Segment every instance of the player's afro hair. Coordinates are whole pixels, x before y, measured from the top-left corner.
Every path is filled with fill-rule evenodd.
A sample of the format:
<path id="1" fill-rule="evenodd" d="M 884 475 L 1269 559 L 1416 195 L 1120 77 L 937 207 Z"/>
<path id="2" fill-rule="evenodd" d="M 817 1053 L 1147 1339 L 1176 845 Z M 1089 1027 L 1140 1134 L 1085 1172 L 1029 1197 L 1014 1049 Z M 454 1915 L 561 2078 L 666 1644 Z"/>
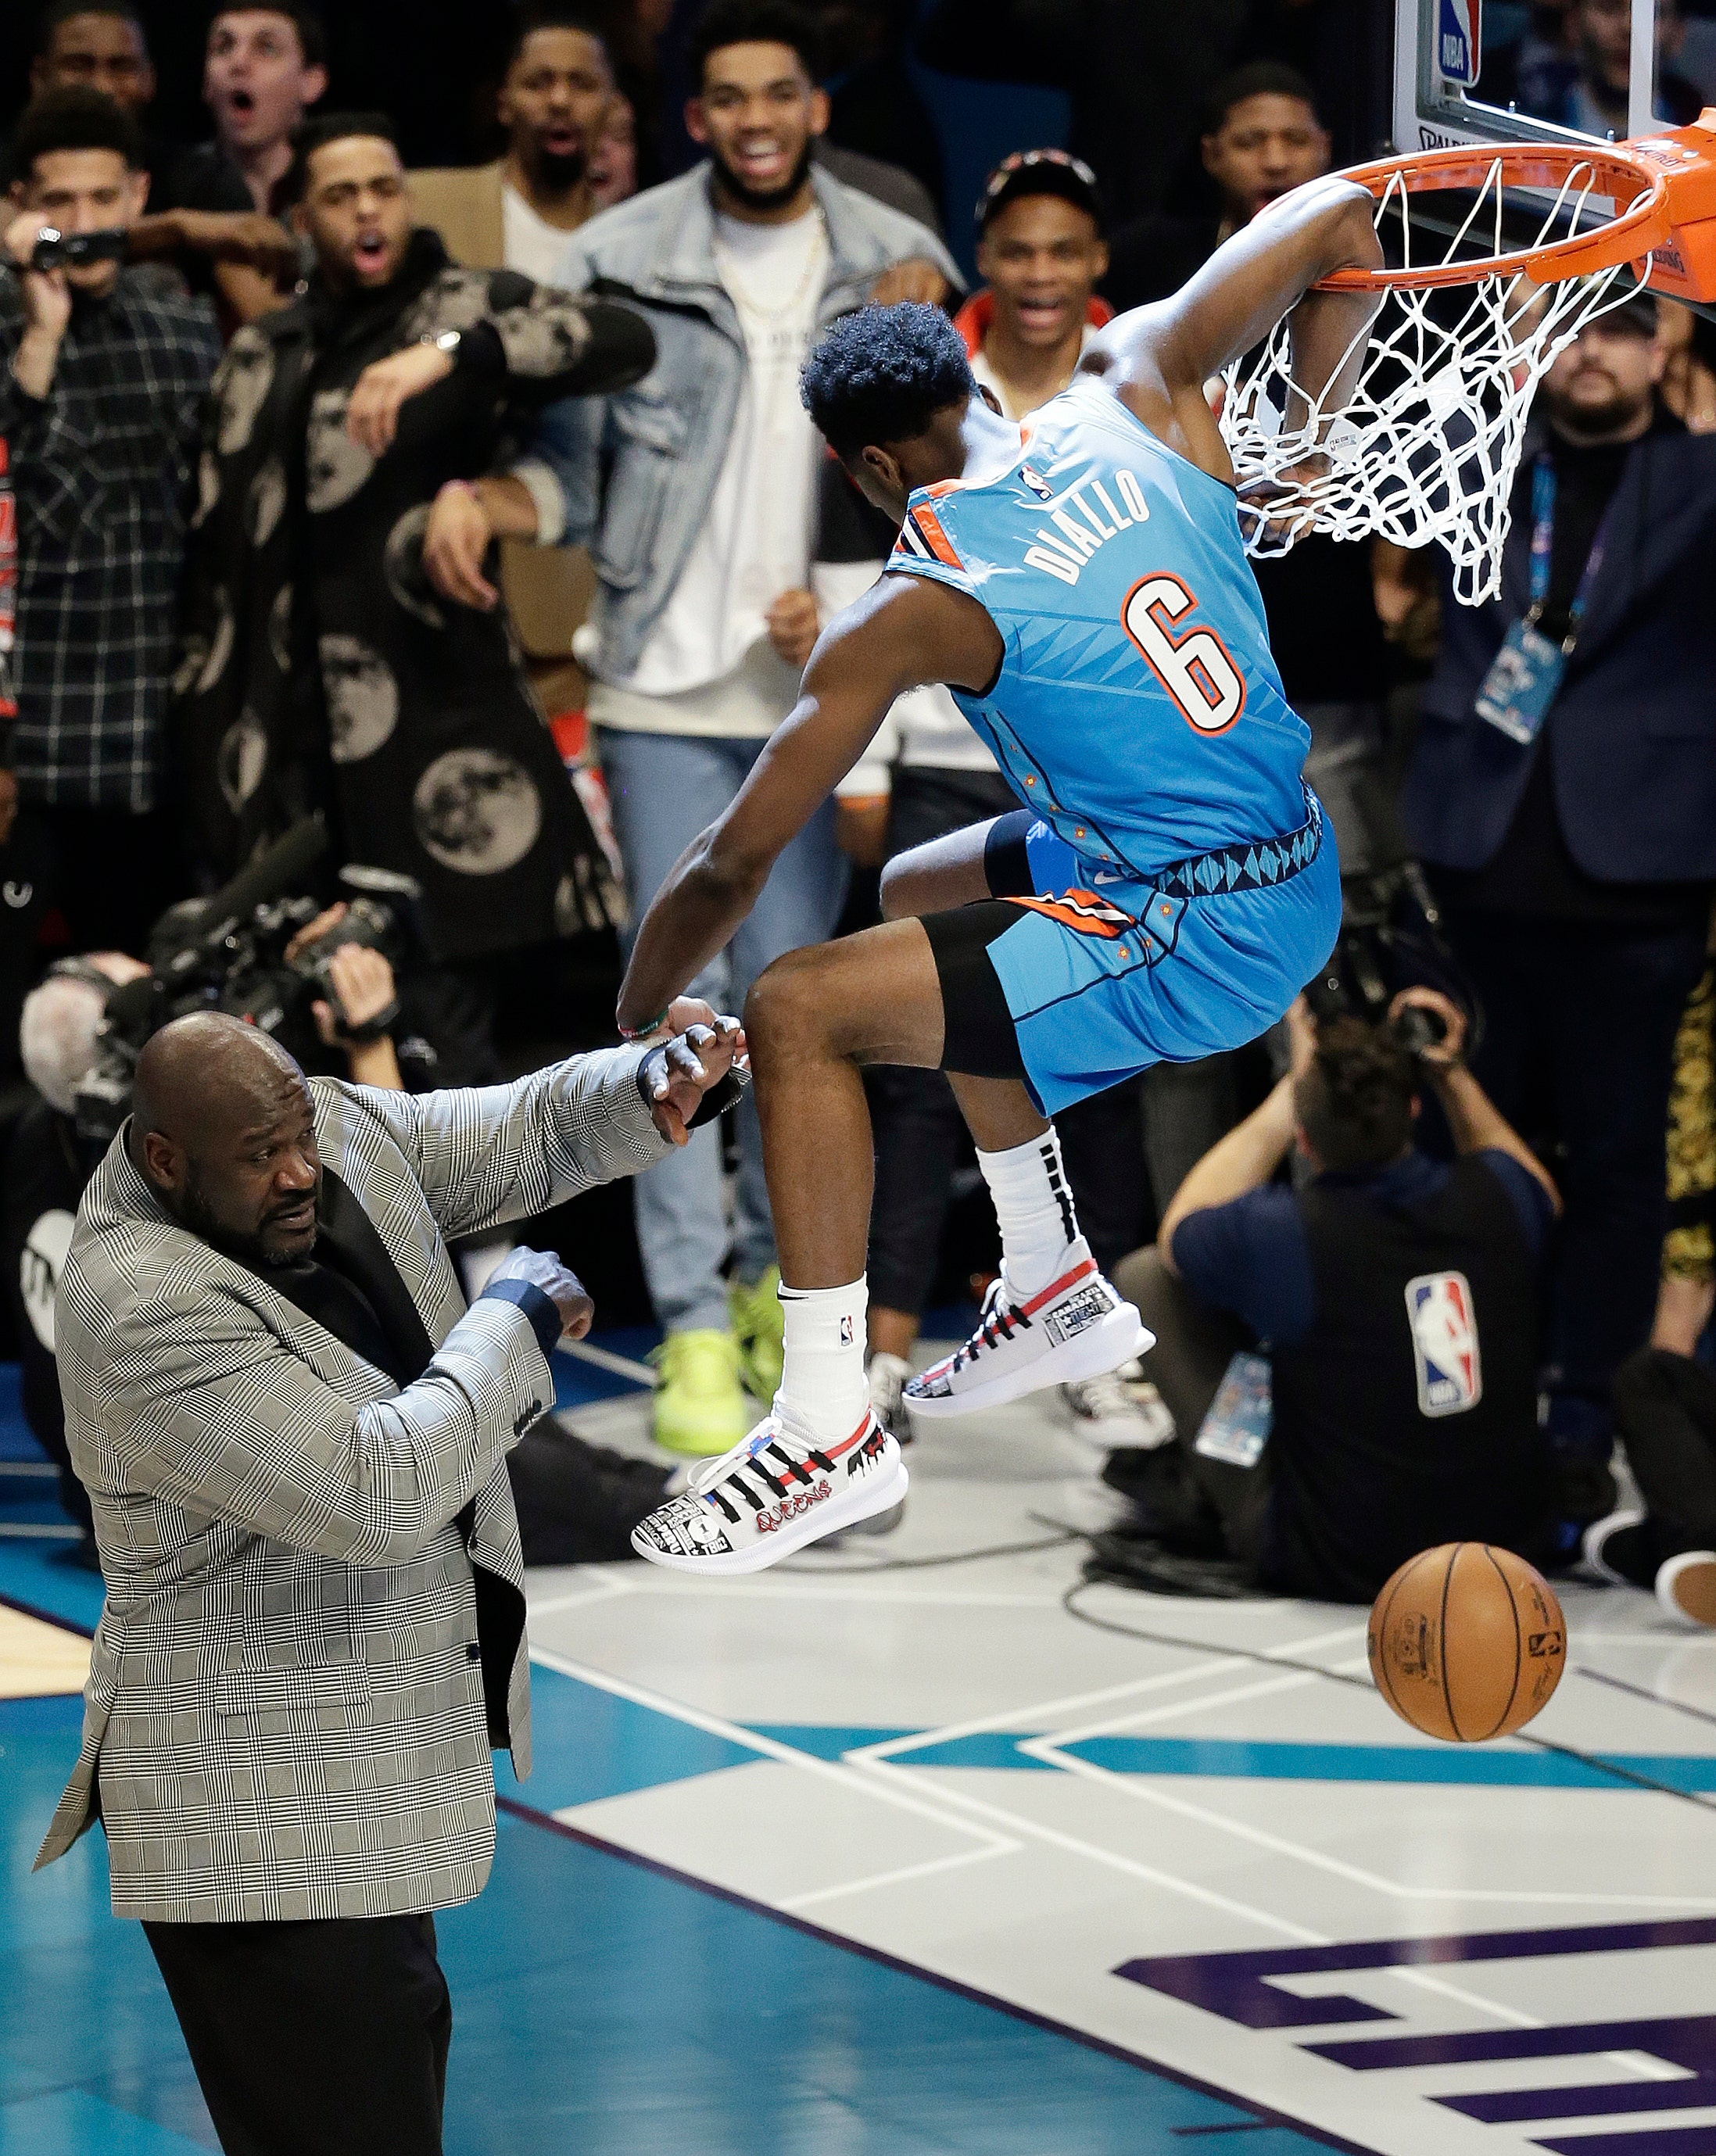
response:
<path id="1" fill-rule="evenodd" d="M 867 305 L 836 321 L 811 351 L 800 373 L 801 398 L 808 413 L 838 455 L 845 459 L 869 445 L 912 439 L 926 433 L 936 413 L 967 400 L 977 391 L 963 341 L 945 312 L 928 304 L 902 302 L 891 306 Z"/>

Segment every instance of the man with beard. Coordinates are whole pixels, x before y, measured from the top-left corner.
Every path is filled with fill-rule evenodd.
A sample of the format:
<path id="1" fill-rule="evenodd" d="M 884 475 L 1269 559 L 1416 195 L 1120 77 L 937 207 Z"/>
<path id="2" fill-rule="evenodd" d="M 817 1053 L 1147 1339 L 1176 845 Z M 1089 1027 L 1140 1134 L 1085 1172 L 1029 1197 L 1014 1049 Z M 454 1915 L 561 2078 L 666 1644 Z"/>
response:
<path id="1" fill-rule="evenodd" d="M 715 0 L 696 23 L 690 126 L 710 154 L 704 165 L 594 219 L 568 247 L 568 282 L 623 295 L 651 321 L 659 360 L 649 379 L 624 398 L 554 407 L 537 436 L 542 462 L 521 468 L 539 536 L 590 543 L 598 581 L 586 661 L 594 677 L 589 702 L 635 909 L 640 913 L 686 844 L 731 802 L 790 708 L 819 623 L 809 584 L 821 449 L 798 398 L 797 369 L 818 326 L 872 296 L 938 295 L 958 272 L 930 232 L 812 167 L 811 151 L 829 119 L 810 26 L 789 0 Z M 722 1274 L 729 1242 L 717 1133 L 638 1184 L 638 1225 L 645 1270 L 664 1332 L 655 1428 L 659 1442 L 686 1454 L 722 1453 L 753 1419 L 743 1386 L 767 1398 L 779 1378 L 782 1332 L 760 1133 L 744 1110 L 731 1296 Z M 784 852 L 749 920 L 703 981 L 734 1001 L 776 957 L 830 934 L 841 911 L 845 879 L 830 804 Z M 424 553 L 441 591 L 477 608 L 494 602 L 479 567 L 503 490 L 443 492 Z"/>
<path id="2" fill-rule="evenodd" d="M 555 283 L 565 259 L 565 239 L 594 213 L 587 166 L 616 95 L 612 61 L 602 32 L 582 13 L 563 6 L 539 5 L 523 13 L 508 54 L 496 105 L 496 117 L 508 140 L 503 157 L 486 167 L 418 171 L 411 177 L 421 221 L 439 232 L 453 259 L 466 267 L 511 267 L 540 282 Z"/>
<path id="3" fill-rule="evenodd" d="M 1688 436 L 1657 395 L 1665 362 L 1654 300 L 1643 295 L 1587 326 L 1543 379 L 1516 487 L 1500 597 L 1477 609 L 1444 603 L 1442 655 L 1422 697 L 1420 730 L 1401 799 L 1409 836 L 1433 874 L 1450 937 L 1480 996 L 1488 1024 L 1472 1069 L 1500 1110 L 1518 1125 L 1534 1106 L 1564 1151 L 1566 1214 L 1552 1271 L 1548 1327 L 1549 1430 L 1569 1472 L 1563 1517 L 1572 1524 L 1610 1507 L 1611 1379 L 1650 1329 L 1665 1220 L 1663 1142 L 1673 1037 L 1702 967 L 1716 866 L 1716 633 L 1708 598 L 1716 567 L 1716 438 Z M 1523 657 L 1534 690 L 1515 687 Z"/>
<path id="4" fill-rule="evenodd" d="M 543 400 L 629 384 L 648 369 L 654 347 L 647 326 L 627 308 L 549 291 L 511 272 L 455 270 L 434 233 L 414 226 L 410 192 L 385 117 L 355 115 L 309 122 L 298 143 L 293 218 L 316 258 L 307 293 L 234 338 L 212 397 L 188 585 L 176 733 L 199 851 L 223 875 L 312 804 L 330 808 L 344 857 L 413 876 L 421 889 L 419 922 L 429 957 L 442 972 L 451 1026 L 480 1043 L 496 995 L 496 956 L 546 945 L 609 919 L 605 868 L 501 616 L 446 607 L 425 581 L 420 550 L 430 502 L 443 485 L 467 489 Z"/>
<path id="5" fill-rule="evenodd" d="M 222 1014 L 200 1013 L 162 1028 L 138 1058 L 133 1110 L 80 1199 L 60 1282 L 57 1348 L 69 1449 L 90 1498 L 107 1594 L 92 1652 L 81 1755 L 37 1859 L 51 1862 L 100 1817 L 107 1840 L 115 1914 L 143 1922 L 223 2148 L 288 2156 L 438 2156 L 452 2008 L 436 1956 L 434 1912 L 470 1901 L 486 1884 L 496 1846 L 493 1749 L 510 1748 L 517 1775 L 530 1772 L 530 1689 L 520 1539 L 506 1461 L 553 1404 L 552 1349 L 588 1330 L 592 1302 L 557 1256 L 518 1250 L 467 1308 L 446 1244 L 639 1169 L 670 1150 L 743 1052 L 737 1024 L 686 1002 L 673 1040 L 567 1060 L 503 1087 L 411 1096 L 306 1075 L 268 1034 Z"/>
<path id="6" fill-rule="evenodd" d="M 508 136 L 506 155 L 488 167 L 419 171 L 410 177 L 419 218 L 440 235 L 453 260 L 467 268 L 515 270 L 540 284 L 563 282 L 568 236 L 596 213 L 588 163 L 618 98 L 611 56 L 602 32 L 576 10 L 548 3 L 526 13 L 516 33 L 501 86 L 496 114 Z M 550 718 L 584 707 L 585 680 L 570 657 L 573 638 L 588 608 L 591 572 L 583 551 L 542 547 L 510 539 L 502 543 L 501 590 L 529 664 L 532 684 Z"/>

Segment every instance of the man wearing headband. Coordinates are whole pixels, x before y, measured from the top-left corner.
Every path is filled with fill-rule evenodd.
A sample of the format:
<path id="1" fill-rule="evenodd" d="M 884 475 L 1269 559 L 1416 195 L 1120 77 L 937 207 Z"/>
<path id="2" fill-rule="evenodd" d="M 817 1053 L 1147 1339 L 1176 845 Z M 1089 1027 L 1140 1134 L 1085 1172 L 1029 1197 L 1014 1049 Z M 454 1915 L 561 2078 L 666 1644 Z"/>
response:
<path id="1" fill-rule="evenodd" d="M 1094 290 L 1107 267 L 1101 198 L 1092 168 L 1065 151 L 1051 149 L 1013 153 L 992 172 L 978 206 L 977 266 L 986 286 L 963 307 L 957 319 L 978 383 L 992 393 L 1006 417 L 1018 420 L 1067 387 L 1086 343 L 1113 315 Z"/>

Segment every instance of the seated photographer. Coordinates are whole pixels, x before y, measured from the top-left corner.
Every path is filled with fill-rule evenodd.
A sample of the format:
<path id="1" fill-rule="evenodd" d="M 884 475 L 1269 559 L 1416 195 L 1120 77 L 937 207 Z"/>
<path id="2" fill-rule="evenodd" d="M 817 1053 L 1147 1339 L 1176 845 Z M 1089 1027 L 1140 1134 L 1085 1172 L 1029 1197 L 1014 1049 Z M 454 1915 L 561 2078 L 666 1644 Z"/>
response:
<path id="1" fill-rule="evenodd" d="M 1386 1028 L 1342 1014 L 1314 1027 L 1302 997 L 1289 1013 L 1292 1066 L 1260 1108 L 1200 1161 L 1166 1209 L 1157 1245 L 1128 1260 L 1115 1276 L 1159 1342 L 1143 1360 L 1177 1424 L 1174 1445 L 1111 1458 L 1106 1478 L 1138 1501 L 1135 1536 L 1100 1537 L 1098 1560 L 1146 1585 L 1185 1585 L 1174 1559 L 1227 1557 L 1245 1584 L 1331 1601 L 1368 1601 L 1407 1555 L 1447 1539 L 1486 1538 L 1538 1559 L 1547 1554 L 1554 1505 L 1550 1461 L 1538 1429 L 1536 1313 L 1545 1245 L 1560 1203 L 1550 1179 L 1460 1061 L 1465 1015 L 1436 991 L 1415 988 L 1395 999 Z M 1460 1156 L 1449 1166 L 1432 1161 L 1412 1142 L 1421 1085 L 1436 1095 Z M 1394 1023 L 1410 1006 L 1436 1014 L 1446 1031 L 1414 1060 Z M 1299 1189 L 1272 1180 L 1296 1146 L 1316 1172 Z"/>
<path id="2" fill-rule="evenodd" d="M 557 1256 L 519 1250 L 468 1306 L 447 1253 L 449 1240 L 523 1218 L 657 1161 L 732 1094 L 739 1025 L 682 998 L 649 1040 L 559 1061 L 507 1086 L 414 1096 L 306 1076 L 265 1029 L 213 1009 L 173 1019 L 138 1055 L 131 1112 L 82 1195 L 56 1306 L 67 1445 L 90 1500 L 107 1594 L 93 1645 L 81 1753 L 36 1861 L 53 1861 L 100 1817 L 116 1914 L 142 1921 L 226 2146 L 439 2151 L 450 2015 L 431 1914 L 480 1893 L 495 1856 L 495 1748 L 530 1772 L 530 1684 L 520 1539 L 506 1459 L 553 1400 L 552 1348 L 589 1327 L 590 1298 Z"/>

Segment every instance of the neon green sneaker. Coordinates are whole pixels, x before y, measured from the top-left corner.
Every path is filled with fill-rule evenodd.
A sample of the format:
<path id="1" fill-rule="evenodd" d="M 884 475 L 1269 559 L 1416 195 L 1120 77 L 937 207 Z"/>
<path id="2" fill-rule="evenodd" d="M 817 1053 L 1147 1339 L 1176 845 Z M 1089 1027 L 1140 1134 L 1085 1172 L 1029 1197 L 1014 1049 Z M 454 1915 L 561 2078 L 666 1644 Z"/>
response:
<path id="1" fill-rule="evenodd" d="M 734 1332 L 737 1338 L 742 1378 L 757 1399 L 771 1403 L 782 1381 L 784 1360 L 784 1313 L 777 1292 L 781 1279 L 778 1265 L 771 1265 L 755 1284 L 748 1286 L 737 1281 L 729 1281 L 728 1292 Z"/>
<path id="2" fill-rule="evenodd" d="M 755 1412 L 742 1388 L 740 1348 L 732 1334 L 711 1328 L 670 1333 L 650 1356 L 659 1373 L 654 1406 L 655 1441 L 673 1452 L 699 1456 L 717 1456 L 737 1445 L 748 1433 Z"/>

